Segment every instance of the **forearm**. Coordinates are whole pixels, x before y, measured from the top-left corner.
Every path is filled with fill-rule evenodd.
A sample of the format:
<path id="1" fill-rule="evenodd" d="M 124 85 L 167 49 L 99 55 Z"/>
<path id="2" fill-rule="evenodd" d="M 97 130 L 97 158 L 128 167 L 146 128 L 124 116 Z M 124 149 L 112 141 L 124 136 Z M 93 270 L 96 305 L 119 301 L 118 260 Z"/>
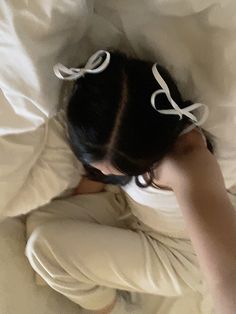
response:
<path id="1" fill-rule="evenodd" d="M 229 200 L 226 192 L 222 183 L 208 178 L 209 182 L 202 184 L 194 184 L 194 180 L 190 182 L 186 181 L 186 185 L 175 191 L 179 204 L 181 207 L 193 245 L 199 258 L 200 264 L 207 280 L 219 314 L 231 314 L 235 313 L 236 305 L 236 217 L 234 209 Z"/>
<path id="2" fill-rule="evenodd" d="M 193 131 L 180 137 L 179 137 L 172 151 L 162 162 L 156 169 L 156 178 L 173 189 L 175 193 L 183 214 L 193 245 L 198 256 L 200 265 L 207 280 L 210 291 L 218 314 L 234 314 L 236 310 L 236 217 L 234 209 L 229 200 L 225 189 L 223 177 L 220 169 L 215 157 L 210 153 L 198 131 Z"/>
<path id="3" fill-rule="evenodd" d="M 186 191 L 184 197 L 182 197 L 179 192 L 177 196 L 193 243 L 198 254 L 202 256 L 201 261 L 208 269 L 209 275 L 213 274 L 219 276 L 223 273 L 227 265 L 227 270 L 236 269 L 236 219 L 235 212 L 226 194 L 215 191 L 201 189 L 201 187 L 195 187 L 195 191 Z M 212 262 L 214 259 L 214 265 Z"/>

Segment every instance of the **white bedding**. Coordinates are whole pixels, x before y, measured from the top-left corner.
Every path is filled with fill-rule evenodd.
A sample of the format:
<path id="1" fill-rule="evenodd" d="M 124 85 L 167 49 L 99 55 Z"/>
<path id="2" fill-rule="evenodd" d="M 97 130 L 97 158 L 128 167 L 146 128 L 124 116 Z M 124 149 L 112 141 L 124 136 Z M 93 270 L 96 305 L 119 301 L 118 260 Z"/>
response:
<path id="1" fill-rule="evenodd" d="M 78 314 L 78 307 L 67 299 L 50 288 L 46 286 L 42 287 L 35 284 L 35 275 L 24 254 L 25 244 L 25 226 L 19 219 L 13 218 L 15 219 L 6 219 L 5 221 L 0 223 L 0 249 L 1 253 L 0 264 L 0 313 L 3 314 Z"/>
<path id="2" fill-rule="evenodd" d="M 49 0 L 37 0 L 33 1 L 23 0 L 9 0 L 0 2 L 0 56 L 1 63 L 0 80 L 0 88 L 2 92 L 1 98 L 0 135 L 24 132 L 35 129 L 44 122 L 57 111 L 60 82 L 54 78 L 52 68 L 54 64 L 59 58 L 65 60 L 73 55 L 74 49 L 86 31 L 88 18 L 90 11 L 85 1 L 81 0 L 71 1 L 61 0 L 57 1 Z"/>
<path id="3" fill-rule="evenodd" d="M 15 216 L 26 213 L 51 201 L 51 199 L 59 195 L 63 192 L 74 187 L 78 184 L 81 177 L 82 169 L 81 165 L 72 152 L 66 139 L 66 134 L 63 115 L 61 113 L 51 119 L 44 125 L 33 131 L 25 133 L 24 135 L 10 135 L 2 141 L 3 156 L 7 156 L 6 151 L 11 153 L 11 163 L 7 160 L 4 161 L 4 170 L 0 184 L 2 210 L 2 214 L 6 216 Z M 4 171 L 6 175 L 4 180 Z"/>
<path id="4" fill-rule="evenodd" d="M 74 157 L 66 140 L 63 121 L 60 117 L 51 118 L 57 111 L 61 82 L 53 75 L 52 66 L 59 61 L 69 65 L 75 65 L 84 60 L 98 48 L 119 48 L 140 57 L 149 58 L 166 66 L 175 77 L 182 92 L 188 98 L 205 102 L 211 108 L 211 114 L 205 126 L 214 136 L 217 144 L 216 149 L 228 187 L 236 194 L 236 109 L 235 104 L 236 94 L 236 16 L 236 0 L 79 0 L 9 0 L 0 2 L 0 152 L 0 215 L 13 216 L 25 213 L 46 203 L 66 190 L 76 185 L 80 178 L 81 166 Z M 35 286 L 23 255 L 24 239 L 24 231 L 20 221 L 14 221 L 1 226 L 1 281 L 7 285 L 0 287 L 5 293 L 1 293 L 0 312 L 8 314 L 19 313 L 29 314 L 37 309 L 39 313 L 75 313 L 77 308 L 49 290 L 39 290 Z M 149 296 L 146 301 L 148 314 L 156 313 L 157 303 Z M 158 313 L 176 314 L 173 307 L 163 303 Z M 14 302 L 8 299 L 17 293 L 19 297 Z M 180 309 L 183 314 L 187 304 L 183 302 Z M 14 252 L 14 265 L 10 263 Z"/>
<path id="5" fill-rule="evenodd" d="M 205 126 L 216 138 L 217 145 L 216 149 L 221 158 L 221 164 L 230 187 L 235 184 L 236 172 L 235 160 L 236 156 L 236 109 L 235 105 L 236 91 L 236 63 L 235 59 L 236 49 L 236 20 L 235 16 L 236 2 L 232 0 L 128 0 L 101 0 L 97 1 L 67 0 L 20 0 L 9 0 L 0 2 L 0 58 L 1 62 L 0 81 L 0 149 L 0 214 L 15 215 L 36 208 L 77 183 L 72 170 L 75 164 L 73 155 L 67 151 L 68 145 L 59 140 L 54 146 L 65 146 L 61 151 L 62 164 L 55 162 L 58 157 L 55 147 L 51 149 L 46 168 L 42 167 L 48 148 L 48 134 L 46 130 L 49 124 L 48 120 L 57 110 L 61 82 L 53 75 L 52 66 L 58 61 L 73 65 L 84 60 L 98 48 L 121 48 L 139 57 L 150 58 L 166 66 L 175 77 L 182 92 L 187 98 L 205 102 L 211 109 L 210 116 Z M 46 187 L 47 177 L 50 178 L 50 188 Z"/>

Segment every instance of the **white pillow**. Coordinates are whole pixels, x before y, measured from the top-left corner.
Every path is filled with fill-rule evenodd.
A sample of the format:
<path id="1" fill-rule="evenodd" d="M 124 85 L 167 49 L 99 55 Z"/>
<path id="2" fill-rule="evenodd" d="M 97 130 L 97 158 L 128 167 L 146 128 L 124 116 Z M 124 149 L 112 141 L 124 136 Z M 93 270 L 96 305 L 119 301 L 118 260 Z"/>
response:
<path id="1" fill-rule="evenodd" d="M 32 1 L 24 0 L 19 1 L 15 0 L 10 0 L 6 1 L 0 1 L 0 58 L 1 62 L 0 81 L 0 89 L 3 93 L 0 97 L 1 108 L 0 121 L 0 135 L 19 133 L 35 129 L 42 124 L 57 111 L 58 96 L 61 83 L 54 75 L 53 70 L 53 65 L 60 59 L 66 61 L 76 53 L 75 49 L 87 29 L 92 9 L 85 0 L 36 0 Z"/>
<path id="2" fill-rule="evenodd" d="M 62 112 L 55 117 L 50 119 L 48 123 L 34 131 L 25 133 L 0 137 L 0 144 L 2 151 L 0 157 L 1 165 L 3 165 L 0 178 L 0 215 L 7 216 L 14 216 L 24 214 L 45 204 L 51 201 L 51 199 L 61 194 L 61 193 L 78 185 L 84 168 L 74 155 L 67 140 L 63 114 Z"/>
<path id="3" fill-rule="evenodd" d="M 53 64 L 60 62 L 74 66 L 83 61 L 97 49 L 112 45 L 118 45 L 119 32 L 101 17 L 93 12 L 93 1 L 75 0 L 45 0 L 23 1 L 10 0 L 0 2 L 0 58 L 1 62 L 0 81 L 0 203 L 0 214 L 12 216 L 24 213 L 43 205 L 66 190 L 72 188 L 79 182 L 81 175 L 81 165 L 75 158 L 66 140 L 64 127 L 62 121 L 57 118 L 50 119 L 58 110 L 61 82 L 55 76 L 53 72 Z"/>

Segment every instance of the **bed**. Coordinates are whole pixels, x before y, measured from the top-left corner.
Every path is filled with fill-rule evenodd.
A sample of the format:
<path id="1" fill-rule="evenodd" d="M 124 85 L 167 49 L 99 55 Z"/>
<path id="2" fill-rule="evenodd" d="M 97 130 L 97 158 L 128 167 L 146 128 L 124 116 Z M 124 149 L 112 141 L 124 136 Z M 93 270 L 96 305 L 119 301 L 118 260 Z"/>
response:
<path id="1" fill-rule="evenodd" d="M 185 97 L 208 104 L 210 111 L 210 116 L 204 127 L 213 136 L 216 150 L 233 203 L 235 202 L 236 186 L 236 90 L 236 20 L 235 16 L 236 4 L 234 0 L 103 0 L 95 1 L 73 0 L 19 0 L 9 0 L 0 2 L 0 58 L 1 62 L 0 81 L 0 211 L 1 218 L 0 231 L 0 314 L 42 314 L 53 313 L 68 314 L 77 313 L 79 308 L 47 287 L 38 286 L 35 282 L 33 273 L 24 255 L 25 237 L 24 221 L 21 216 L 47 203 L 78 184 L 83 169 L 71 151 L 65 135 L 65 127 L 61 103 L 61 82 L 53 75 L 53 65 L 59 61 L 67 65 L 74 65 L 86 60 L 89 55 L 98 49 L 118 49 L 141 58 L 155 60 L 169 69 L 178 82 L 178 86 Z M 152 296 L 143 296 L 148 314 L 163 313 L 175 314 L 174 307 Z M 183 314 L 187 307 L 192 308 L 195 301 L 190 295 L 188 300 L 174 300 L 173 303 L 179 302 Z"/>

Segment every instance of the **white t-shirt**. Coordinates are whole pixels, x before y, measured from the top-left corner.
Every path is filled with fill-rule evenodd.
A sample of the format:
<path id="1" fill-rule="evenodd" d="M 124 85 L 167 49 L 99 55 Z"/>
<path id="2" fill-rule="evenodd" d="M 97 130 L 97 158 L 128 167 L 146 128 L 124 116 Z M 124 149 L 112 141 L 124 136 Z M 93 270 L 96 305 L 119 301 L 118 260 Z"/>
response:
<path id="1" fill-rule="evenodd" d="M 184 220 L 176 199 L 175 194 L 171 191 L 155 188 L 151 186 L 144 188 L 139 187 L 136 183 L 134 178 L 122 189 L 125 191 L 128 203 L 130 208 L 132 212 L 139 220 L 152 229 L 159 232 L 169 236 L 184 238 L 188 238 L 187 234 Z M 139 180 L 143 184 L 144 180 L 140 175 Z"/>
<path id="2" fill-rule="evenodd" d="M 144 188 L 138 187 L 134 179 L 122 188 L 126 194 L 128 203 L 133 214 L 143 223 L 156 231 L 169 236 L 183 238 L 189 238 L 183 216 L 174 193 L 171 191 L 155 188 L 151 186 Z M 227 190 L 232 203 L 236 207 L 236 176 L 235 153 L 234 147 L 227 147 L 225 146 L 220 149 L 215 148 L 215 154 L 220 165 L 224 177 Z M 145 183 L 144 179 L 140 175 L 139 180 L 141 183 Z"/>

